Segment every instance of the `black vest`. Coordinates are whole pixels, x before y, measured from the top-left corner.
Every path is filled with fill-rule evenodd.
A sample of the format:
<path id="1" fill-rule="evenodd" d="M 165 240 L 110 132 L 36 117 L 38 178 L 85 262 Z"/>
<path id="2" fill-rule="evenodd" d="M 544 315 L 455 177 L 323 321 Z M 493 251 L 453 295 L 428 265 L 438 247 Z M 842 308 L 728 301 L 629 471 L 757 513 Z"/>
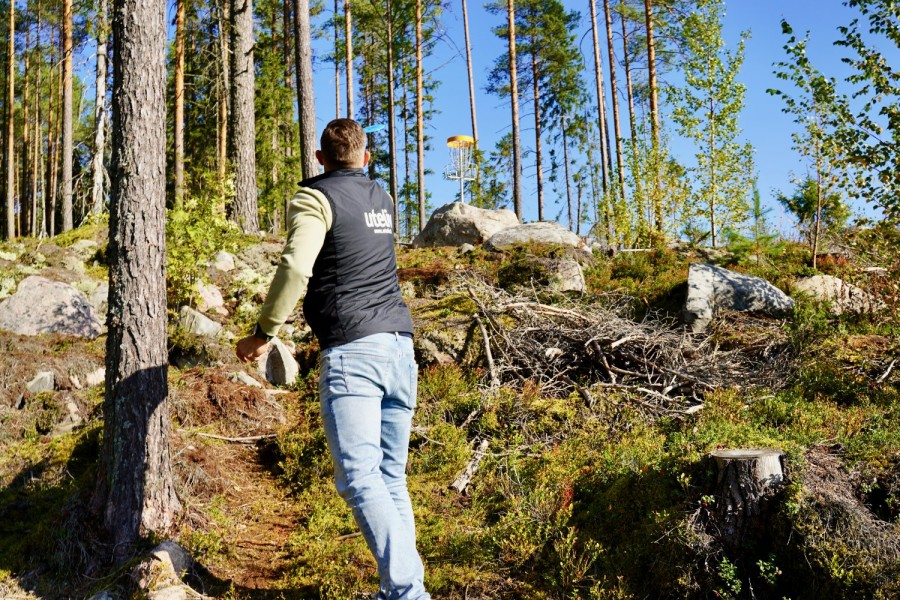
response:
<path id="1" fill-rule="evenodd" d="M 393 204 L 390 198 L 378 184 L 368 179 L 362 169 L 340 169 L 304 181 L 299 185 L 322 192 L 330 204 L 333 218 L 331 228 L 326 234 L 323 246 L 315 262 L 303 305 L 304 315 L 323 349 L 355 340 L 375 333 L 394 332 L 413 332 L 412 320 L 399 288 L 394 247 Z"/>

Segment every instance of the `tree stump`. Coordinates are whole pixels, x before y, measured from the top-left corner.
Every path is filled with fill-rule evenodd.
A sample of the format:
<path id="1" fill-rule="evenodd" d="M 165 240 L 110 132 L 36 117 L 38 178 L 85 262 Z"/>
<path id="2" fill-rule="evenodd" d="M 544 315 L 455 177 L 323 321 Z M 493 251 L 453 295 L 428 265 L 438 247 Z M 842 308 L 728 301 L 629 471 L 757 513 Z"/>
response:
<path id="1" fill-rule="evenodd" d="M 723 541 L 733 548 L 739 547 L 749 537 L 755 537 L 766 525 L 765 516 L 770 498 L 780 490 L 784 481 L 781 451 L 772 449 L 721 449 L 710 454 L 716 461 L 718 468 L 716 503 L 716 515 L 720 528 Z"/>

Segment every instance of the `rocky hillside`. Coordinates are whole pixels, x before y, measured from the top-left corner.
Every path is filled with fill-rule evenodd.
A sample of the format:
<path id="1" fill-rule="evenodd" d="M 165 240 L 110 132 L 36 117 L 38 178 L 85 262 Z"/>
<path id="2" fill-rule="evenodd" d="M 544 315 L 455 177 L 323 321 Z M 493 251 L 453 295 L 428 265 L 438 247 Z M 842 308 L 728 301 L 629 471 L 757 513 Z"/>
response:
<path id="1" fill-rule="evenodd" d="M 803 248 L 789 247 L 776 257 L 678 247 L 608 256 L 550 224 L 514 225 L 492 215 L 493 225 L 460 225 L 463 209 L 449 208 L 452 221 L 398 252 L 401 286 L 414 315 L 421 384 L 408 473 L 429 587 L 435 598 L 890 598 L 900 594 L 900 414 L 898 271 L 885 230 L 857 234 L 852 252 L 820 260 L 822 272 L 808 270 Z M 124 568 L 113 569 L 88 507 L 102 428 L 105 298 L 105 229 L 96 224 L 49 241 L 0 245 L 0 514 L 0 598 L 222 597 L 227 598 L 353 598 L 377 589 L 374 564 L 332 484 L 315 394 L 317 345 L 298 312 L 259 365 L 240 365 L 233 356 L 233 342 L 252 327 L 282 242 L 233 240 L 200 252 L 173 253 L 169 266 L 171 443 L 184 512 L 168 538 L 182 547 L 139 556 Z M 722 449 L 777 449 L 780 477 L 730 498 L 712 453 Z"/>

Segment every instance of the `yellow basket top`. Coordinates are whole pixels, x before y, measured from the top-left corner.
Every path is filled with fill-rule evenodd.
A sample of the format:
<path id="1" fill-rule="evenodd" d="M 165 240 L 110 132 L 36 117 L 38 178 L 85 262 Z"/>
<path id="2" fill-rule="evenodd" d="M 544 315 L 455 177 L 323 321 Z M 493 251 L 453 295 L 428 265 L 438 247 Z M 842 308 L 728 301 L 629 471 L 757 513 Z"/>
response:
<path id="1" fill-rule="evenodd" d="M 448 147 L 453 148 L 459 148 L 466 147 L 470 146 L 474 144 L 474 139 L 472 136 L 464 135 L 458 135 L 447 138 L 447 143 Z"/>

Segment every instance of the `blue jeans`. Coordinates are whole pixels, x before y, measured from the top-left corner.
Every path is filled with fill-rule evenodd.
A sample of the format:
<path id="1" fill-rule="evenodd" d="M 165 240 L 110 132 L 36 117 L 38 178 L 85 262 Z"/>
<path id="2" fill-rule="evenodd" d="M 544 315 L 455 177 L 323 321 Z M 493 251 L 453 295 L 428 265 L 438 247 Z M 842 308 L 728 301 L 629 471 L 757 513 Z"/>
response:
<path id="1" fill-rule="evenodd" d="M 320 355 L 319 389 L 321 412 L 327 440 L 334 467 L 337 490 L 348 505 L 377 563 L 381 588 L 378 597 L 389 600 L 414 600 L 431 598 L 424 588 L 424 567 L 416 548 L 414 519 L 405 476 L 410 431 L 417 390 L 417 371 L 411 339 L 401 334 L 381 333 L 326 349 Z"/>

